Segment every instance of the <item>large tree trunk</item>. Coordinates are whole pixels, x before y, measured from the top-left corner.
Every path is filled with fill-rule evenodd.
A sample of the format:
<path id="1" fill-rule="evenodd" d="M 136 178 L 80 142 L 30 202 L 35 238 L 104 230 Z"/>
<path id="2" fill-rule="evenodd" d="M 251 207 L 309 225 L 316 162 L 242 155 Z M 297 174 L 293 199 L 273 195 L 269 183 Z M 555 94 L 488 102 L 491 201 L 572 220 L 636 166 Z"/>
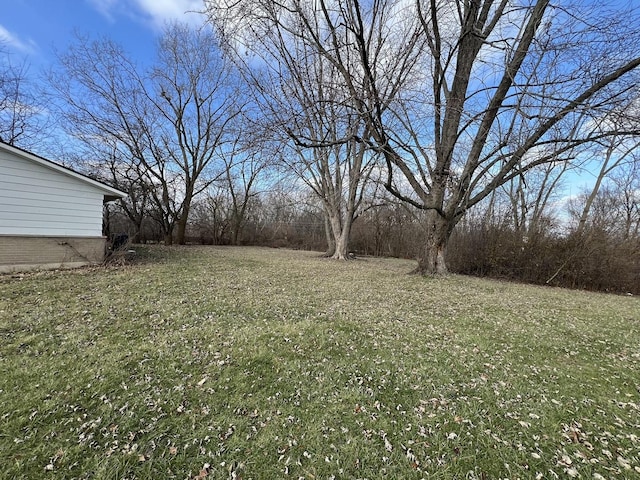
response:
<path id="1" fill-rule="evenodd" d="M 342 223 L 339 212 L 333 211 L 327 211 L 332 239 L 333 252 L 330 258 L 343 260 L 346 259 L 344 252 L 348 247 L 348 239 L 346 242 L 342 235 Z"/>
<path id="2" fill-rule="evenodd" d="M 324 223 L 325 233 L 327 244 L 327 249 L 323 256 L 329 258 L 333 257 L 336 250 L 335 237 L 332 230 L 332 226 L 330 221 L 328 212 L 325 209 L 324 216 Z"/>
<path id="3" fill-rule="evenodd" d="M 189 215 L 190 211 L 190 207 L 192 202 L 193 196 L 193 187 L 188 187 L 182 205 L 182 212 L 179 218 L 177 223 L 176 240 L 176 244 L 180 245 L 184 245 L 186 242 L 186 238 L 185 238 Z"/>
<path id="4" fill-rule="evenodd" d="M 349 254 L 349 246 L 351 231 L 352 221 L 349 214 L 347 215 L 342 224 L 342 227 L 339 232 L 335 239 L 335 251 L 332 257 L 333 259 L 344 260 L 348 260 L 351 258 Z"/>
<path id="5" fill-rule="evenodd" d="M 238 246 L 239 244 L 239 227 L 235 224 L 232 230 L 231 240 L 231 244 L 234 246 Z"/>
<path id="6" fill-rule="evenodd" d="M 181 245 L 185 245 L 185 237 L 187 221 L 187 215 L 183 214 L 180 218 L 177 225 L 176 238 L 176 244 Z"/>
<path id="7" fill-rule="evenodd" d="M 134 222 L 132 221 L 134 227 L 134 231 L 130 237 L 130 241 L 132 244 L 136 244 L 141 242 L 142 232 L 142 224 L 144 219 L 145 218 L 141 216 Z"/>
<path id="8" fill-rule="evenodd" d="M 328 219 L 328 225 L 331 236 L 331 242 L 329 246 L 332 250 L 330 256 L 327 252 L 327 257 L 338 260 L 349 260 L 349 245 L 352 220 L 349 214 L 343 220 L 339 212 L 326 212 Z"/>
<path id="9" fill-rule="evenodd" d="M 168 246 L 174 244 L 174 233 L 175 225 L 166 214 L 162 221 L 161 226 L 164 237 L 164 244 Z"/>
<path id="10" fill-rule="evenodd" d="M 242 227 L 242 222 L 243 220 L 239 213 L 234 213 L 232 217 L 232 221 L 231 242 L 232 245 L 237 246 L 241 243 L 239 241 L 240 239 L 240 234 Z"/>
<path id="11" fill-rule="evenodd" d="M 348 243 L 348 235 L 345 236 L 342 232 L 335 240 L 335 250 L 331 258 L 339 260 L 349 260 Z"/>
<path id="12" fill-rule="evenodd" d="M 454 226 L 455 222 L 441 215 L 436 210 L 430 210 L 427 214 L 427 221 L 425 226 L 426 234 L 425 243 L 418 261 L 418 265 L 413 273 L 424 275 L 440 275 L 448 273 L 446 262 L 446 252 L 449 239 Z"/>
<path id="13" fill-rule="evenodd" d="M 190 206 L 190 201 L 188 205 L 185 200 L 185 202 L 183 205 L 183 210 L 181 215 L 177 222 L 176 239 L 176 244 L 180 245 L 184 245 L 186 242 L 186 229 L 188 221 L 189 212 Z"/>

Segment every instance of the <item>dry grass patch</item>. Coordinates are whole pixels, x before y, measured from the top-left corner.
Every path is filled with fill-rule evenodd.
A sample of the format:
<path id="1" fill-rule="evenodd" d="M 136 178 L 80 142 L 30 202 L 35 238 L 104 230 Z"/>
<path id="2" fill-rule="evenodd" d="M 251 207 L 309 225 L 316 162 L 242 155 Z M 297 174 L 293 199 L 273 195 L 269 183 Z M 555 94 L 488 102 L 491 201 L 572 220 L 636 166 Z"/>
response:
<path id="1" fill-rule="evenodd" d="M 640 300 L 633 298 L 535 287 L 456 276 L 434 279 L 406 275 L 413 262 L 373 258 L 338 264 L 308 252 L 249 248 L 151 248 L 141 250 L 141 261 L 131 266 L 0 277 L 0 452 L 1 478 L 306 478 L 639 478 L 640 462 Z"/>

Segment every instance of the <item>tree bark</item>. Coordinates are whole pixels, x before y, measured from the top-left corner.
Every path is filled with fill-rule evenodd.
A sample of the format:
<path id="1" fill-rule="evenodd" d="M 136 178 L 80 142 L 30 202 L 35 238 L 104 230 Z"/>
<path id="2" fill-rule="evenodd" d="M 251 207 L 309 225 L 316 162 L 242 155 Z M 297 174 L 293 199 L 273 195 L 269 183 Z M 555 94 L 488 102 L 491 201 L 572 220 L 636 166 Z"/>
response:
<path id="1" fill-rule="evenodd" d="M 351 232 L 351 227 L 353 222 L 351 218 L 352 213 L 348 213 L 343 219 L 340 212 L 326 211 L 325 214 L 327 218 L 326 223 L 328 238 L 330 242 L 329 245 L 330 252 L 328 251 L 326 255 L 329 258 L 339 260 L 349 260 L 349 244 Z"/>
<path id="2" fill-rule="evenodd" d="M 239 238 L 240 228 L 236 222 L 232 230 L 231 244 L 235 246 L 239 246 Z"/>
<path id="3" fill-rule="evenodd" d="M 332 240 L 331 244 L 334 249 L 330 258 L 335 259 L 344 260 L 346 259 L 345 252 L 348 247 L 348 237 L 346 240 L 342 234 L 342 220 L 340 217 L 340 213 L 334 210 L 326 212 L 329 217 L 329 223 Z"/>
<path id="4" fill-rule="evenodd" d="M 335 237 L 332 230 L 331 223 L 329 219 L 329 214 L 325 209 L 324 216 L 324 225 L 325 233 L 327 244 L 327 249 L 323 256 L 327 258 L 332 258 L 336 250 Z"/>
<path id="5" fill-rule="evenodd" d="M 177 225 L 176 238 L 176 244 L 181 245 L 185 245 L 185 236 L 187 221 L 188 217 L 187 214 L 183 214 L 180 218 Z"/>
<path id="6" fill-rule="evenodd" d="M 335 250 L 331 258 L 337 260 L 349 260 L 348 249 L 348 243 L 342 235 L 341 235 L 336 239 Z"/>
<path id="7" fill-rule="evenodd" d="M 188 185 L 185 197 L 182 203 L 182 212 L 179 218 L 178 217 L 176 236 L 176 244 L 180 245 L 184 245 L 186 242 L 186 230 L 188 222 L 191 205 L 193 199 L 193 195 L 194 185 Z"/>
<path id="8" fill-rule="evenodd" d="M 242 227 L 244 216 L 243 212 L 234 211 L 232 214 L 231 240 L 231 244 L 235 246 L 240 246 L 240 235 Z"/>
<path id="9" fill-rule="evenodd" d="M 349 256 L 349 245 L 351 229 L 351 225 L 352 223 L 349 218 L 346 218 L 339 233 L 335 239 L 335 250 L 332 257 L 333 259 L 342 260 L 348 260 L 352 257 Z"/>
<path id="10" fill-rule="evenodd" d="M 430 210 L 427 214 L 427 221 L 425 226 L 426 234 L 425 243 L 421 255 L 418 259 L 418 266 L 412 273 L 423 275 L 443 275 L 448 273 L 446 262 L 446 257 L 447 245 L 454 226 L 455 222 L 443 216 L 435 210 Z"/>

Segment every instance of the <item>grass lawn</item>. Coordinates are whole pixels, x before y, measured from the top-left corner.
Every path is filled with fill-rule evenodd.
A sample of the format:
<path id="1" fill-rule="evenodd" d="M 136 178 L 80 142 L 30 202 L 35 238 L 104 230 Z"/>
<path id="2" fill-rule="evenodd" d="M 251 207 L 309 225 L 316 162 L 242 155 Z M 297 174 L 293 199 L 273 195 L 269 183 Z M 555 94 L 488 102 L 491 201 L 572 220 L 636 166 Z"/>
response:
<path id="1" fill-rule="evenodd" d="M 183 479 L 355 479 L 640 478 L 640 299 L 523 285 L 457 276 L 436 279 L 405 275 L 415 263 L 401 260 L 369 259 L 340 263 L 318 258 L 316 253 L 269 249 L 200 247 L 180 248 L 140 248 L 140 260 L 131 266 L 0 276 L 0 478 Z"/>

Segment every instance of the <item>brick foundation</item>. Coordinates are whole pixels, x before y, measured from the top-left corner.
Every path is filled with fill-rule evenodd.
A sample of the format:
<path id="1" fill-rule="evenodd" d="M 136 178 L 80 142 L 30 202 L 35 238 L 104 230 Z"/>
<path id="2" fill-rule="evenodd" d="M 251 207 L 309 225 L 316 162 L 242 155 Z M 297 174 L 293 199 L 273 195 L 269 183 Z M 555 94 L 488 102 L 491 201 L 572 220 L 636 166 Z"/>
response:
<path id="1" fill-rule="evenodd" d="M 39 237 L 0 235 L 0 273 L 41 269 L 70 268 L 102 262 L 104 260 L 106 239 L 102 237 L 79 238 L 75 237 Z"/>

